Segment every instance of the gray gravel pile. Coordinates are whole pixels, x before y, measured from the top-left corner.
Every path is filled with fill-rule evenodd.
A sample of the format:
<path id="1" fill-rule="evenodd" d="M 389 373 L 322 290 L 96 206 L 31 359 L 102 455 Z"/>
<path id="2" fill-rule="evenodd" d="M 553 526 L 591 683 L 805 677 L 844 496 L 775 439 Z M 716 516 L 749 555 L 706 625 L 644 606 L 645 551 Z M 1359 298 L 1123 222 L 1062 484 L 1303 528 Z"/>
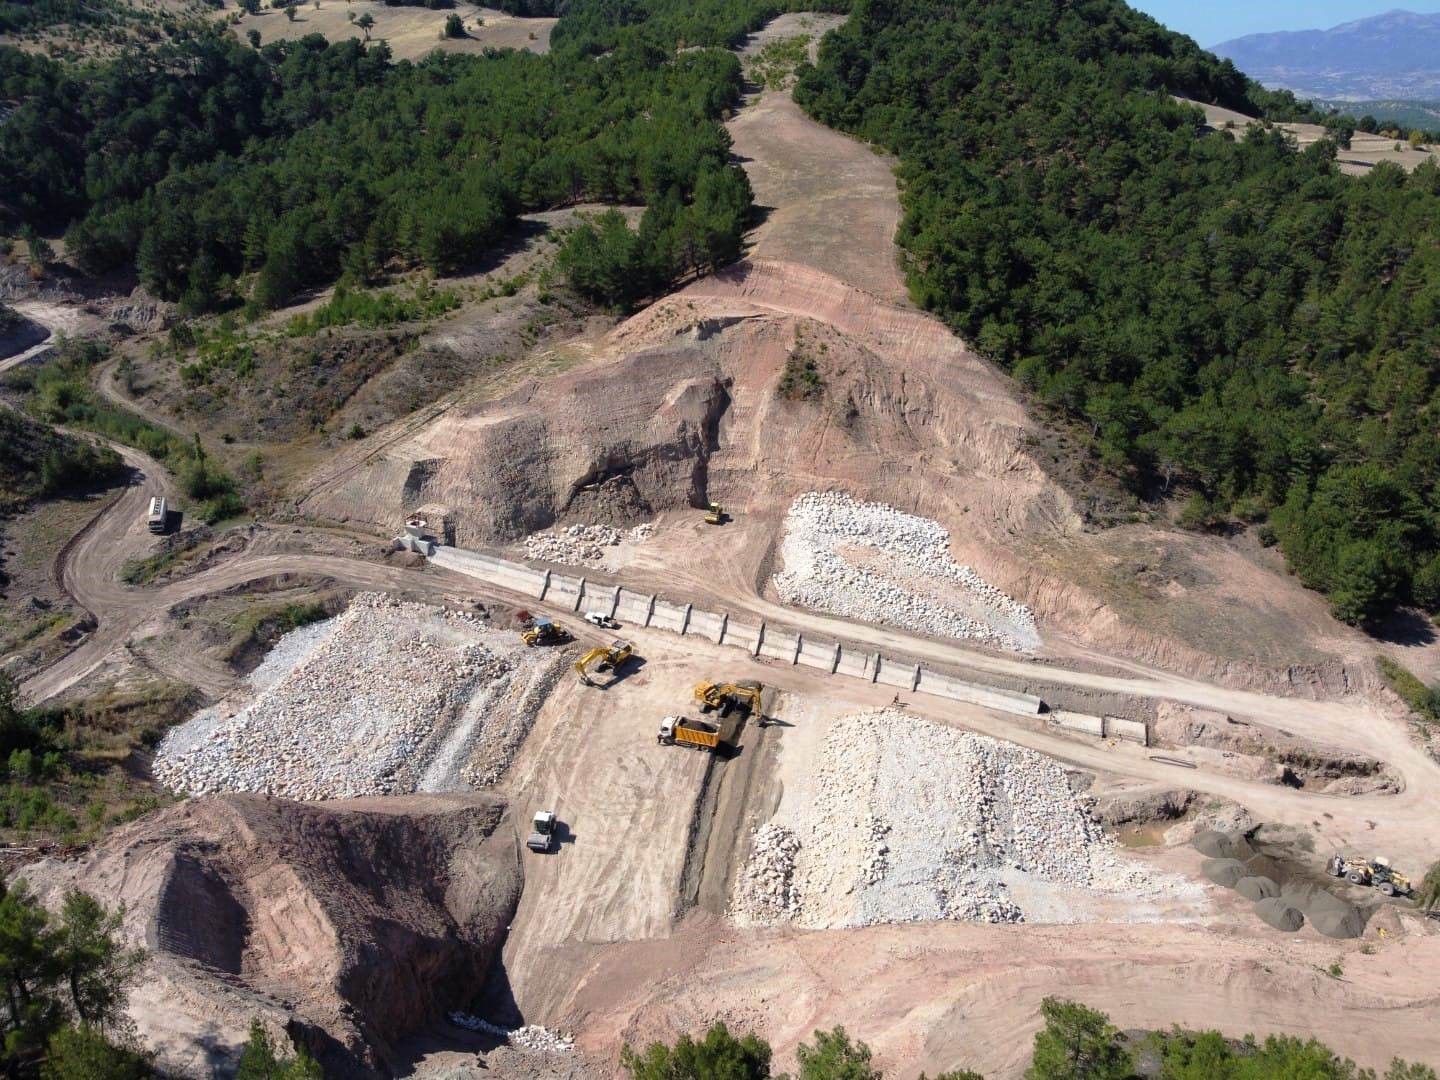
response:
<path id="1" fill-rule="evenodd" d="M 355 596 L 346 612 L 334 620 L 327 633 L 310 635 L 308 652 L 296 657 L 287 644 L 256 697 L 232 715 L 220 717 L 211 709 L 167 735 L 157 751 L 153 773 L 169 788 L 194 794 L 245 790 L 298 799 L 341 798 L 413 790 L 418 753 L 433 733 L 450 728 L 480 686 L 503 678 L 512 664 L 479 642 L 484 625 L 475 615 L 434 608 L 371 593 Z"/>
<path id="2" fill-rule="evenodd" d="M 783 601 L 832 614 L 895 626 L 913 632 L 979 641 L 1015 651 L 1031 651 L 1041 643 L 1032 611 L 951 558 L 949 533 L 939 523 L 880 504 L 861 502 L 841 492 L 803 494 L 790 506 L 780 552 L 784 567 L 773 579 Z"/>
<path id="3" fill-rule="evenodd" d="M 523 540 L 526 556 L 531 559 L 566 565 L 594 565 L 603 561 L 608 548 L 615 547 L 627 540 L 632 543 L 641 543 L 651 535 L 653 524 L 645 523 L 624 532 L 605 525 L 591 525 L 579 524 L 528 535 Z"/>
<path id="4" fill-rule="evenodd" d="M 1280 896 L 1284 902 L 1304 913 L 1314 929 L 1325 936 L 1341 939 L 1357 938 L 1363 934 L 1367 918 L 1356 906 L 1332 893 L 1324 887 L 1306 882 L 1289 882 L 1282 888 Z"/>
<path id="5" fill-rule="evenodd" d="M 991 922 L 1076 921 L 1068 903 L 1081 895 L 1108 894 L 1140 901 L 1171 895 L 1179 884 L 1124 860 L 1073 790 L 1061 765 L 1031 750 L 923 721 L 901 710 L 888 709 L 845 717 L 830 728 L 807 796 L 782 804 L 783 818 L 759 829 L 732 901 L 732 915 L 741 925 L 762 925 L 788 920 L 813 929 L 944 919 Z"/>
<path id="6" fill-rule="evenodd" d="M 1234 886 L 1235 890 L 1248 899 L 1256 901 L 1277 897 L 1281 894 L 1279 887 L 1271 877 L 1252 875 L 1241 878 Z"/>
<path id="7" fill-rule="evenodd" d="M 1255 914 L 1269 926 L 1287 932 L 1296 932 L 1304 926 L 1304 915 L 1279 896 L 1260 900 L 1254 907 Z"/>
<path id="8" fill-rule="evenodd" d="M 1201 870 L 1209 880 L 1227 888 L 1235 888 L 1240 880 L 1247 876 L 1247 870 L 1245 864 L 1236 860 L 1220 858 L 1222 859 L 1207 859 L 1202 863 Z"/>
<path id="9" fill-rule="evenodd" d="M 1195 834 L 1191 842 L 1193 847 L 1209 858 L 1218 859 L 1246 860 L 1254 857 L 1255 851 L 1242 834 L 1205 830 Z"/>

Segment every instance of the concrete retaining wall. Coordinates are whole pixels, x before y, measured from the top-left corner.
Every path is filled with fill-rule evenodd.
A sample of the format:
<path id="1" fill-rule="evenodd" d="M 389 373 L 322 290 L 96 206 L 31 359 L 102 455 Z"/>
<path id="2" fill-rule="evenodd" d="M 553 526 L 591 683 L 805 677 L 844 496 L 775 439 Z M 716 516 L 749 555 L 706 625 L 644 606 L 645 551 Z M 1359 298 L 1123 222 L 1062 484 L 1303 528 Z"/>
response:
<path id="1" fill-rule="evenodd" d="M 478 553 L 447 547 L 439 547 L 430 558 L 434 564 L 489 581 L 504 588 L 538 598 L 545 584 L 546 572 Z"/>
<path id="2" fill-rule="evenodd" d="M 1104 719 L 1106 734 L 1118 738 L 1139 743 L 1144 746 L 1148 746 L 1148 726 L 1142 721 L 1135 721 L 1119 717 L 1107 716 Z"/>
<path id="3" fill-rule="evenodd" d="M 914 689 L 916 669 L 914 663 L 907 663 L 882 657 L 875 682 L 879 684 L 898 687 L 908 691 Z"/>
<path id="4" fill-rule="evenodd" d="M 800 643 L 798 635 L 777 630 L 767 626 L 759 652 L 759 656 L 771 658 L 794 664 Z"/>
<path id="5" fill-rule="evenodd" d="M 753 654 L 760 636 L 760 626 L 756 624 L 747 624 L 731 619 L 728 623 L 723 643 L 745 649 Z"/>
<path id="6" fill-rule="evenodd" d="M 682 633 L 685 627 L 687 607 L 662 600 L 656 599 L 650 626 L 678 633 Z"/>
<path id="7" fill-rule="evenodd" d="M 925 693 L 1019 715 L 1038 716 L 1044 706 L 1039 696 L 971 683 L 921 668 L 917 674 L 916 664 L 859 649 L 839 648 L 832 642 L 806 640 L 794 631 L 768 626 L 761 625 L 735 621 L 724 614 L 695 609 L 682 605 L 628 589 L 582 584 L 583 579 L 546 571 L 477 552 L 441 546 L 432 557 L 433 563 L 533 597 L 545 590 L 545 601 L 572 610 L 612 612 L 621 623 L 695 635 L 750 652 L 761 656 L 911 691 Z M 1108 735 L 1146 743 L 1146 727 L 1142 722 L 1058 712 L 1053 718 L 1059 727 L 1099 736 Z"/>
<path id="8" fill-rule="evenodd" d="M 828 672 L 834 669 L 837 647 L 835 643 L 811 640 L 807 638 L 802 641 L 797 663 L 804 666 L 815 668 Z"/>
<path id="9" fill-rule="evenodd" d="M 835 673 L 850 677 L 868 680 L 872 678 L 875 654 L 863 651 L 846 649 L 842 649 L 840 660 Z"/>
<path id="10" fill-rule="evenodd" d="M 551 573 L 549 586 L 543 598 L 547 602 L 574 611 L 579 610 L 584 593 L 584 581 L 580 578 L 572 578 L 556 573 Z"/>
<path id="11" fill-rule="evenodd" d="M 717 643 L 721 640 L 721 635 L 726 621 L 724 615 L 697 609 L 691 611 L 690 624 L 687 633 L 700 636 Z"/>
<path id="12" fill-rule="evenodd" d="M 922 669 L 918 691 L 1021 715 L 1039 715 L 1043 701 L 1039 697 L 998 688 L 981 686 L 948 676 Z"/>
<path id="13" fill-rule="evenodd" d="M 622 623 L 628 623 L 644 627 L 648 622 L 652 597 L 647 594 L 642 594 L 622 588 L 614 617 Z"/>
<path id="14" fill-rule="evenodd" d="M 1103 718 L 1086 714 L 1061 711 L 1057 711 L 1051 714 L 1051 721 L 1062 729 L 1100 737 L 1104 736 L 1104 722 Z"/>

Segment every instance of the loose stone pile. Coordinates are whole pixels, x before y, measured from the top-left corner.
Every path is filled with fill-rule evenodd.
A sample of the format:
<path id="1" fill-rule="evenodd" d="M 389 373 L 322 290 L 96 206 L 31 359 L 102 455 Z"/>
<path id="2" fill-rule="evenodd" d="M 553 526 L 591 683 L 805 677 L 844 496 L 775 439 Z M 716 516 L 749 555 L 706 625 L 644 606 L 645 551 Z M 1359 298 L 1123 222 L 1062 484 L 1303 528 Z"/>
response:
<path id="1" fill-rule="evenodd" d="M 800 913 L 800 906 L 794 883 L 795 862 L 801 845 L 792 830 L 769 821 L 755 829 L 752 839 L 751 853 L 737 883 L 736 910 L 745 912 L 753 922 L 770 923 L 797 917 Z"/>
<path id="2" fill-rule="evenodd" d="M 741 925 L 761 925 L 789 919 L 812 929 L 940 919 L 992 922 L 1075 921 L 1069 903 L 1085 894 L 1111 894 L 1141 900 L 1164 897 L 1173 884 L 1119 858 L 1114 845 L 1069 786 L 1064 770 L 1055 762 L 1030 750 L 923 721 L 901 710 L 889 709 L 842 718 L 829 732 L 807 797 L 783 804 L 778 820 L 760 827 L 737 885 L 731 913 Z"/>
<path id="3" fill-rule="evenodd" d="M 861 502 L 842 492 L 802 494 L 791 506 L 780 551 L 784 566 L 773 581 L 783 601 L 823 611 L 934 635 L 978 640 L 1020 652 L 1036 648 L 1040 641 L 1032 611 L 982 579 L 970 567 L 955 563 L 950 555 L 949 534 L 939 523 L 874 503 Z"/>
<path id="4" fill-rule="evenodd" d="M 321 799 L 392 793 L 413 786 L 414 757 L 427 736 L 452 724 L 479 685 L 501 679 L 512 665 L 478 642 L 483 624 L 473 615 L 399 601 L 381 594 L 359 594 L 303 659 L 288 658 L 282 675 L 269 682 L 247 706 L 227 717 L 210 710 L 173 730 L 160 745 L 153 767 L 156 778 L 170 788 L 194 794 L 228 791 L 250 791 L 298 799 Z"/>
<path id="5" fill-rule="evenodd" d="M 459 1012 L 451 1012 L 449 1016 L 450 1021 L 460 1027 L 505 1039 L 513 1045 L 529 1050 L 552 1053 L 566 1053 L 574 1050 L 574 1041 L 572 1036 L 552 1031 L 539 1025 L 528 1025 L 517 1028 L 508 1028 L 488 1022 L 482 1018 Z"/>
<path id="6" fill-rule="evenodd" d="M 637 544 L 647 539 L 653 530 L 653 524 L 643 523 L 625 532 L 603 525 L 587 525 L 579 524 L 525 536 L 523 543 L 527 557 L 531 559 L 567 565 L 586 565 L 603 561 L 607 548 L 617 546 L 624 540 Z"/>

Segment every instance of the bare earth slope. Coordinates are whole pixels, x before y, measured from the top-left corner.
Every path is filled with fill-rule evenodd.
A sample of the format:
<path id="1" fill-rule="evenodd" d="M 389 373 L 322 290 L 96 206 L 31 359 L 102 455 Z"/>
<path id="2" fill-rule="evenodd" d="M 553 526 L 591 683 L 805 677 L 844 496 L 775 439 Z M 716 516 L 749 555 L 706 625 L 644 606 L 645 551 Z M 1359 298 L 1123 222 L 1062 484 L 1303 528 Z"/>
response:
<path id="1" fill-rule="evenodd" d="M 198 1071 L 197 1046 L 208 1046 L 214 1063 L 223 1062 L 242 1043 L 251 1018 L 258 1015 L 311 1048 L 331 1076 L 387 1075 L 394 1066 L 393 1042 L 436 1022 L 447 1010 L 465 1007 L 489 968 L 517 901 L 520 885 L 517 844 L 503 804 L 484 796 L 432 796 L 310 804 L 234 794 L 193 800 L 120 829 L 79 862 L 43 861 L 22 875 L 51 903 L 65 888 L 79 887 L 126 906 L 126 936 L 150 951 L 149 969 L 130 1006 L 141 1033 L 171 1067 Z"/>
<path id="2" fill-rule="evenodd" d="M 1333 622 L 1321 600 L 1282 574 L 1278 559 L 1258 547 L 1138 524 L 1092 532 L 1071 495 L 1052 480 L 1037 448 L 1043 441 L 1009 378 L 969 351 L 943 324 L 908 305 L 893 241 L 900 205 L 889 163 L 857 142 L 806 119 L 785 90 L 755 93 L 728 126 L 762 212 L 745 261 L 659 301 L 612 332 L 581 367 L 377 436 L 384 449 L 347 474 L 318 477 L 302 507 L 307 514 L 389 530 L 405 511 L 424 505 L 450 517 L 462 547 L 505 543 L 561 520 L 630 524 L 716 501 L 739 510 L 736 527 L 710 540 L 699 567 L 691 531 L 659 529 L 644 561 L 662 575 L 715 574 L 715 566 L 742 568 L 736 584 L 753 593 L 763 585 L 764 556 L 777 539 L 784 510 L 802 492 L 834 488 L 937 520 L 952 533 L 955 559 L 1035 610 L 1044 640 L 1058 656 L 1086 646 L 1243 685 L 1347 687 L 1372 651 L 1364 639 Z M 787 368 L 812 363 L 821 387 L 797 400 L 778 393 Z M 805 16 L 788 16 L 770 28 L 771 37 L 796 32 Z"/>

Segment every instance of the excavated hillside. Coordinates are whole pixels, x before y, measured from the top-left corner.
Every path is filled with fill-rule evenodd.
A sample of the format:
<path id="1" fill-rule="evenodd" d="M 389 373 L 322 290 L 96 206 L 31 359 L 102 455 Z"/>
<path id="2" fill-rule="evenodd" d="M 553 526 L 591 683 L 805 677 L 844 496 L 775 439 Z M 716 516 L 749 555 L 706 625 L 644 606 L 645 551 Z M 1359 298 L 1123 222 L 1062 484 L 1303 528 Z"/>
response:
<path id="1" fill-rule="evenodd" d="M 1279 558 L 1250 541 L 1210 537 L 1143 522 L 1098 529 L 1076 489 L 1056 482 L 1084 452 L 1031 420 L 1016 386 L 937 321 L 908 304 L 892 240 L 900 210 L 890 161 L 806 118 L 784 90 L 753 95 L 728 126 L 764 213 L 743 261 L 657 302 L 612 331 L 579 366 L 488 399 L 467 398 L 432 419 L 379 432 L 355 468 L 317 472 L 299 509 L 307 515 L 392 530 L 402 515 L 419 507 L 454 524 L 453 542 L 465 547 L 508 543 L 559 522 L 624 526 L 659 518 L 645 558 L 659 585 L 705 580 L 719 561 L 745 567 L 743 588 L 763 592 L 786 509 L 804 492 L 833 489 L 935 520 L 951 533 L 955 559 L 1034 611 L 1046 646 L 1060 655 L 1092 648 L 1260 689 L 1345 690 L 1358 678 L 1370 646 L 1330 618 L 1322 600 L 1285 576 Z M 709 539 L 708 571 L 691 573 L 695 539 L 680 512 L 713 500 L 736 510 L 738 529 Z"/>
<path id="2" fill-rule="evenodd" d="M 182 1072 L 225 1064 L 237 1051 L 254 1016 L 310 1048 L 330 1077 L 393 1075 L 397 1041 L 438 1021 L 449 1010 L 465 1007 L 483 981 L 519 900 L 521 877 L 516 840 L 503 803 L 484 796 L 426 796 L 313 804 L 246 795 L 194 799 L 120 829 L 77 863 L 46 859 L 23 874 L 47 903 L 57 903 L 64 890 L 75 886 L 125 906 L 125 935 L 149 951 L 149 970 L 132 995 L 131 1011 L 140 1033 L 160 1054 L 161 1063 Z M 205 1063 L 194 1058 L 200 1046 L 210 1048 Z"/>

